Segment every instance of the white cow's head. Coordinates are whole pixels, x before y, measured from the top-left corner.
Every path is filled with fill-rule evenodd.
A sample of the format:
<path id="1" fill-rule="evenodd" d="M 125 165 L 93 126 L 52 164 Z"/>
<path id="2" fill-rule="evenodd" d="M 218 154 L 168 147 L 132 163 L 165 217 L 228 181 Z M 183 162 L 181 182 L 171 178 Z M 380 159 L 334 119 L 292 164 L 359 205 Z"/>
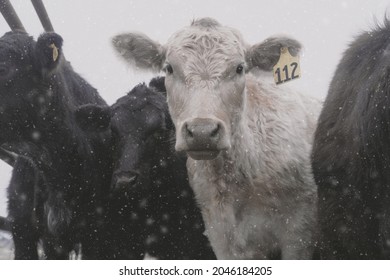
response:
<path id="1" fill-rule="evenodd" d="M 120 34 L 113 38 L 113 45 L 120 55 L 129 63 L 143 69 L 164 70 L 166 74 L 165 86 L 167 90 L 169 110 L 176 128 L 176 151 L 186 151 L 193 159 L 204 160 L 214 159 L 223 150 L 229 149 L 231 144 L 231 135 L 242 115 L 245 107 L 246 94 L 245 87 L 245 73 L 255 67 L 270 72 L 279 59 L 281 47 L 288 47 L 292 54 L 297 54 L 301 48 L 300 43 L 290 38 L 280 37 L 270 38 L 261 43 L 251 46 L 246 45 L 238 31 L 221 25 L 213 19 L 205 18 L 193 22 L 190 26 L 175 33 L 164 46 L 141 34 L 133 33 Z"/>

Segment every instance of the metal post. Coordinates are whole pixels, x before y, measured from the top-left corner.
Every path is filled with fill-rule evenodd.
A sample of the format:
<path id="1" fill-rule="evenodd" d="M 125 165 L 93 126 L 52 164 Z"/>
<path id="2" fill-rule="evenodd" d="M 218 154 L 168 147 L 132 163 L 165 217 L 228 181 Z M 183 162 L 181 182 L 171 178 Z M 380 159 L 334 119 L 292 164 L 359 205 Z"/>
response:
<path id="1" fill-rule="evenodd" d="M 45 31 L 48 32 L 54 32 L 54 29 L 51 22 L 42 0 L 31 0 L 31 1 L 38 16 Z"/>
<path id="2" fill-rule="evenodd" d="M 26 32 L 25 28 L 24 27 L 16 13 L 12 5 L 9 0 L 0 0 L 0 11 L 2 14 L 4 18 L 10 27 L 12 31 L 21 31 Z"/>

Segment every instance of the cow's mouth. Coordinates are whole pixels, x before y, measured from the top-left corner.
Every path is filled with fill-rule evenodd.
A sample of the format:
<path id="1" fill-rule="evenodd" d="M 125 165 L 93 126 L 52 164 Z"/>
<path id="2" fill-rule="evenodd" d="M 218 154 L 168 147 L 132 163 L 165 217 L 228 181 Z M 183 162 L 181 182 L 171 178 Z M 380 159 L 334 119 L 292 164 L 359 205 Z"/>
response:
<path id="1" fill-rule="evenodd" d="M 194 150 L 190 150 L 192 151 L 187 151 L 188 156 L 195 160 L 212 160 L 214 159 L 220 154 L 221 150 L 204 150 L 200 151 Z"/>

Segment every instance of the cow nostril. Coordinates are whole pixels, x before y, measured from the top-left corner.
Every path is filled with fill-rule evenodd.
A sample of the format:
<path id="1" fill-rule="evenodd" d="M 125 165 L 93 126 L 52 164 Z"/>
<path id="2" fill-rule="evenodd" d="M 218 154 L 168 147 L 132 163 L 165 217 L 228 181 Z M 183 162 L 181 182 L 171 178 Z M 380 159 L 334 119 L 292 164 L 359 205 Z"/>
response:
<path id="1" fill-rule="evenodd" d="M 217 137 L 219 134 L 220 129 L 220 125 L 218 123 L 217 126 L 211 131 L 210 136 L 213 138 Z"/>
<path id="2" fill-rule="evenodd" d="M 186 123 L 186 128 L 187 136 L 191 138 L 193 138 L 193 133 L 190 128 L 189 128 L 187 124 Z"/>

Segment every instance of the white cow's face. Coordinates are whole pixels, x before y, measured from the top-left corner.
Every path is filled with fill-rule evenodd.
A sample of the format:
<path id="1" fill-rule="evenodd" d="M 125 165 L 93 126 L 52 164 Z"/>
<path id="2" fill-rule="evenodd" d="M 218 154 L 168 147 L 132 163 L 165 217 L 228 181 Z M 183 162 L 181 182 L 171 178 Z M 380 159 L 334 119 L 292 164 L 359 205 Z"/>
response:
<path id="1" fill-rule="evenodd" d="M 170 113 L 176 128 L 176 150 L 186 152 L 195 159 L 211 159 L 216 157 L 220 151 L 228 149 L 231 142 L 230 138 L 233 126 L 237 123 L 243 110 L 245 90 L 245 50 L 244 45 L 238 33 L 228 28 L 217 25 L 213 26 L 192 25 L 192 26 L 177 33 L 170 39 L 166 46 L 166 55 L 163 68 L 166 73 L 165 83 L 167 90 Z"/>
<path id="2" fill-rule="evenodd" d="M 169 39 L 166 45 L 162 46 L 143 35 L 134 33 L 118 35 L 113 40 L 114 46 L 120 55 L 132 64 L 138 67 L 165 71 L 166 75 L 165 83 L 167 90 L 169 110 L 176 128 L 176 150 L 185 151 L 193 158 L 199 160 L 208 160 L 216 158 L 222 150 L 230 149 L 231 141 L 231 136 L 245 109 L 245 72 L 255 67 L 269 72 L 279 59 L 281 47 L 288 47 L 292 54 L 296 54 L 300 50 L 300 45 L 297 41 L 284 37 L 272 38 L 251 47 L 245 44 L 239 32 L 231 28 L 223 26 L 214 20 L 209 18 L 193 21 L 192 25 L 177 32 Z"/>

